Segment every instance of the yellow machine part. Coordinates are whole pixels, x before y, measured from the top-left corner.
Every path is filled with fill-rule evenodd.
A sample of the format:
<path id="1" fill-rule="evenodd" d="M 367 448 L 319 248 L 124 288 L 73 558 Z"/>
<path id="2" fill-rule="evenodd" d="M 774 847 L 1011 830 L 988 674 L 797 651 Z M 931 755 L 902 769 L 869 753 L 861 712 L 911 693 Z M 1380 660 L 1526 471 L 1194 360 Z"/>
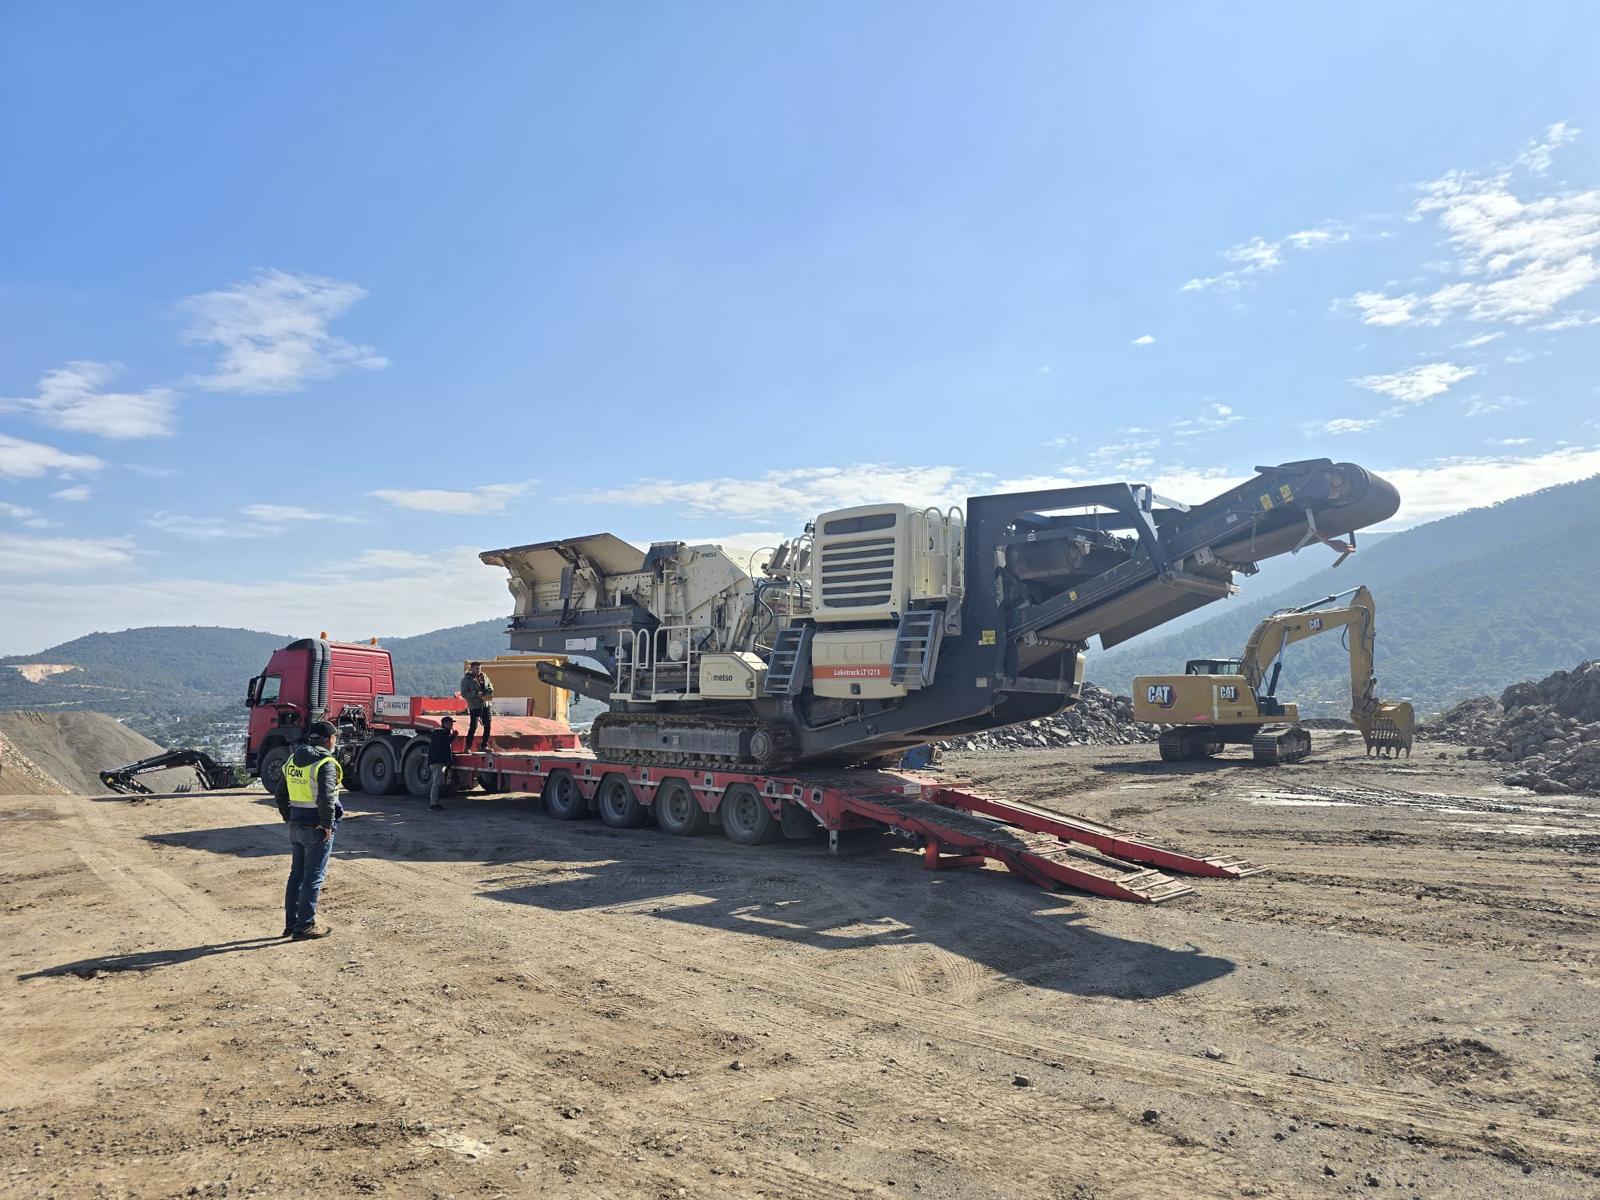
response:
<path id="1" fill-rule="evenodd" d="M 568 721 L 569 691 L 546 684 L 538 678 L 537 667 L 540 662 L 562 663 L 564 659 L 559 656 L 543 655 L 504 655 L 491 660 L 478 660 L 485 675 L 494 687 L 495 701 L 526 698 L 530 701 L 528 715 L 563 722 Z M 468 666 L 463 662 L 463 673 Z"/>
<path id="2" fill-rule="evenodd" d="M 1283 704 L 1283 712 L 1265 716 L 1259 711 L 1255 694 L 1243 675 L 1183 675 L 1137 676 L 1133 681 L 1134 718 L 1138 721 L 1163 725 L 1199 724 L 1219 726 L 1294 723 L 1299 719 L 1296 704 Z"/>

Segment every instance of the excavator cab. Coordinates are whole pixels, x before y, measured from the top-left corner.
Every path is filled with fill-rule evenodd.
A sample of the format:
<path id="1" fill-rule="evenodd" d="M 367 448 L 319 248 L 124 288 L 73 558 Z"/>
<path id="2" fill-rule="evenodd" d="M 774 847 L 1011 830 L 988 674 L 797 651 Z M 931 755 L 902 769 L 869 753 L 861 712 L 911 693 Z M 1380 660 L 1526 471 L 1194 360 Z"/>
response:
<path id="1" fill-rule="evenodd" d="M 1228 659 L 1214 658 L 1189 659 L 1185 667 L 1185 675 L 1191 676 L 1202 675 L 1208 676 L 1217 675 L 1239 675 L 1243 673 L 1242 660 L 1235 658 Z"/>

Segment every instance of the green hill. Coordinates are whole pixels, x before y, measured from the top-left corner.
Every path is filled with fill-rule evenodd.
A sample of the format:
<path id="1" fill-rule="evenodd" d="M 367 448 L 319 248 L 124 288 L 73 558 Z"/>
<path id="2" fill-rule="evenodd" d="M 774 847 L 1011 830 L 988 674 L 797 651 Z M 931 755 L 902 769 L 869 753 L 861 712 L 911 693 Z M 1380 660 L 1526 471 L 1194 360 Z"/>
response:
<path id="1" fill-rule="evenodd" d="M 1600 654 L 1600 477 L 1544 490 L 1397 533 L 1361 550 L 1338 570 L 1325 570 L 1275 594 L 1257 597 L 1245 579 L 1241 596 L 1214 606 L 1219 615 L 1174 634 L 1156 631 L 1106 654 L 1090 654 L 1088 677 L 1103 686 L 1124 692 L 1135 675 L 1180 670 L 1187 658 L 1239 653 L 1256 622 L 1269 613 L 1363 584 L 1373 589 L 1378 608 L 1377 671 L 1381 696 L 1411 699 L 1421 713 L 1437 711 L 1464 696 L 1498 691 L 1513 681 L 1538 677 Z M 1348 660 L 1339 637 L 1330 636 L 1293 646 L 1287 655 L 1280 695 L 1301 701 L 1305 715 L 1337 715 L 1348 697 Z"/>

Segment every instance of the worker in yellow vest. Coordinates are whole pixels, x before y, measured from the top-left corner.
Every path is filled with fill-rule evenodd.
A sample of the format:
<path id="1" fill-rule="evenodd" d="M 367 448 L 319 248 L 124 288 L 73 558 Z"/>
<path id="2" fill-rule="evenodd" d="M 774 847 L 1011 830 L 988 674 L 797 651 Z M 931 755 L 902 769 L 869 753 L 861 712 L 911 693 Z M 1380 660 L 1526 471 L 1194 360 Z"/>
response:
<path id="1" fill-rule="evenodd" d="M 340 798 L 343 771 L 333 752 L 337 741 L 337 728 L 325 720 L 312 723 L 305 741 L 298 745 L 283 770 L 288 796 L 279 802 L 280 814 L 289 825 L 292 859 L 285 895 L 285 924 L 283 936 L 301 940 L 324 938 L 332 932 L 329 926 L 316 921 L 317 904 L 325 879 L 338 824 L 344 813 Z"/>

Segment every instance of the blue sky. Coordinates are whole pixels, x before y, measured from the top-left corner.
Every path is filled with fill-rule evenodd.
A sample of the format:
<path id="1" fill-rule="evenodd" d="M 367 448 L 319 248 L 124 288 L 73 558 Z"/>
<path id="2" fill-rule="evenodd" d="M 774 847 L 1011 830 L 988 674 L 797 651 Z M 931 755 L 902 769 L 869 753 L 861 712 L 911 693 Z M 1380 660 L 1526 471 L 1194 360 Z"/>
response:
<path id="1" fill-rule="evenodd" d="M 1407 494 L 1400 525 L 1599 471 L 1600 17 L 1587 4 L 1286 6 L 857 4 L 164 6 L 12 3 L 0 15 L 0 328 L 0 652 L 28 652 L 82 632 L 154 623 L 240 624 L 290 633 L 404 634 L 505 612 L 501 575 L 476 563 L 475 550 L 609 528 L 627 538 L 705 538 L 752 546 L 826 508 L 875 499 L 952 500 L 1027 480 L 1148 479 L 1182 498 L 1202 500 L 1259 463 L 1329 454 L 1388 472 Z"/>

